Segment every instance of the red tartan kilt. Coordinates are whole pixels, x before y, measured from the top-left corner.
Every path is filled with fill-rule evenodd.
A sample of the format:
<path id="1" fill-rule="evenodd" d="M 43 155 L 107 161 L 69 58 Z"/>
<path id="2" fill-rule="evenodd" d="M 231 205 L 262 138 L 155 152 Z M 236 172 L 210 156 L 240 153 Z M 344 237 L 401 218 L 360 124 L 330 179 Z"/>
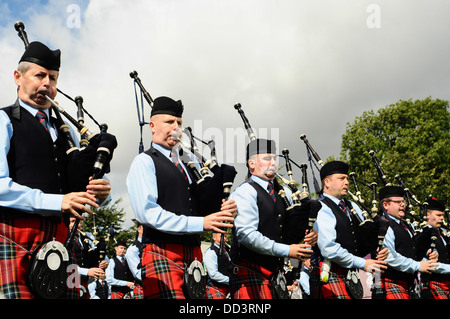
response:
<path id="1" fill-rule="evenodd" d="M 429 283 L 428 288 L 430 292 L 428 297 L 432 299 L 449 299 L 450 284 L 450 280 L 445 280 L 437 281 L 431 280 Z"/>
<path id="2" fill-rule="evenodd" d="M 134 298 L 137 299 L 143 299 L 143 287 L 140 285 L 135 284 L 135 286 L 133 290 Z"/>
<path id="3" fill-rule="evenodd" d="M 226 297 L 229 291 L 228 287 L 223 286 L 207 286 L 206 289 L 207 295 L 207 299 L 226 299 Z"/>
<path id="4" fill-rule="evenodd" d="M 127 295 L 126 297 L 129 299 L 143 299 L 143 290 L 142 286 L 138 285 L 135 284 L 132 294 L 119 291 L 112 291 L 111 294 L 110 299 L 122 299 Z"/>
<path id="5" fill-rule="evenodd" d="M 17 213 L 17 216 L 12 217 L 13 213 L 6 213 L 0 212 L 0 235 L 5 237 L 18 244 L 12 243 L 4 238 L 0 237 L 0 268 L 0 291 L 6 298 L 17 299 L 32 299 L 33 297 L 26 284 L 26 277 L 29 264 L 32 256 L 17 245 L 20 245 L 32 253 L 37 247 L 54 239 L 59 242 L 64 243 L 67 238 L 68 232 L 68 228 L 64 223 L 62 217 L 45 217 L 35 214 Z"/>
<path id="6" fill-rule="evenodd" d="M 346 276 L 348 269 L 338 266 L 334 263 L 332 263 L 330 268 L 330 272 L 329 279 L 327 283 L 321 283 L 321 294 L 324 299 L 351 299 L 350 295 L 348 294 L 347 289 L 345 285 L 344 278 Z M 319 262 L 319 266 L 321 270 L 323 262 Z"/>
<path id="7" fill-rule="evenodd" d="M 397 280 L 393 280 L 389 278 L 383 277 L 381 279 L 381 288 L 385 293 L 385 298 L 388 299 L 409 299 L 409 283 L 405 281 Z"/>
<path id="8" fill-rule="evenodd" d="M 202 253 L 199 246 L 192 246 L 177 244 L 161 243 L 163 244 L 147 244 L 144 249 L 142 258 L 143 274 L 143 287 L 145 299 L 185 299 L 183 288 L 183 279 L 185 266 L 189 266 L 195 259 L 202 263 Z"/>
<path id="9" fill-rule="evenodd" d="M 236 274 L 230 276 L 230 287 L 233 300 L 234 299 L 273 299 L 269 280 L 273 272 L 261 266 L 247 262 L 243 262 L 236 265 L 239 267 Z"/>

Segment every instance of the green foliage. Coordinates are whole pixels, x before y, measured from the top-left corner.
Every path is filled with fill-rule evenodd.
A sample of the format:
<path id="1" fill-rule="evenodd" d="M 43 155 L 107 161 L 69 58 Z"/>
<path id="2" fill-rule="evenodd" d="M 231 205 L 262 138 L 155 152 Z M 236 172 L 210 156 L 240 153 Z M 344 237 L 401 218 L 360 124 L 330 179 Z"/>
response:
<path id="1" fill-rule="evenodd" d="M 122 239 L 126 241 L 129 246 L 135 238 L 136 230 L 135 226 L 127 230 L 122 230 L 122 225 L 124 221 L 125 211 L 119 207 L 121 200 L 120 198 L 114 202 L 110 202 L 95 209 L 93 211 L 96 215 L 87 217 L 83 223 L 82 228 L 83 231 L 93 233 L 95 237 L 98 241 L 104 241 L 108 242 L 107 255 L 112 258 L 115 254 L 114 247 L 116 240 Z M 110 237 L 111 229 L 113 230 L 113 237 Z"/>
<path id="2" fill-rule="evenodd" d="M 351 124 L 347 123 L 346 132 L 342 138 L 341 160 L 348 162 L 351 171 L 355 172 L 359 181 L 364 181 L 369 184 L 375 181 L 380 189 L 383 185 L 369 153 L 372 149 L 380 161 L 389 183 L 396 185 L 401 185 L 395 175 L 399 175 L 403 182 L 421 202 L 430 194 L 439 199 L 447 200 L 449 189 L 449 178 L 450 118 L 448 101 L 426 98 L 425 100 L 407 101 L 401 101 L 380 109 L 376 113 L 372 110 L 365 112 Z M 360 190 L 367 197 L 371 198 L 369 187 L 360 186 Z"/>

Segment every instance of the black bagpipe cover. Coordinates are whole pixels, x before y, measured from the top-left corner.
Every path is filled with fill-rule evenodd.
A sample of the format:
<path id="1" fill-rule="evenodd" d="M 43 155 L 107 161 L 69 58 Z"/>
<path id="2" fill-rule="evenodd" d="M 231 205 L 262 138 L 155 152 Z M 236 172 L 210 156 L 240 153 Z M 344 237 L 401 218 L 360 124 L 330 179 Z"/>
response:
<path id="1" fill-rule="evenodd" d="M 203 182 L 198 185 L 198 190 L 200 202 L 200 211 L 204 214 L 208 214 L 218 212 L 221 208 L 222 200 L 224 197 L 224 182 L 233 182 L 237 172 L 234 166 L 231 166 L 226 164 L 222 164 L 219 166 L 217 165 L 212 168 L 213 176 L 207 179 Z"/>
<path id="2" fill-rule="evenodd" d="M 99 267 L 99 262 L 105 259 L 107 246 L 106 242 L 102 241 L 101 241 L 96 244 L 96 248 L 89 251 L 88 250 L 87 257 L 87 264 L 88 268 L 95 267 Z"/>
<path id="3" fill-rule="evenodd" d="M 89 140 L 89 144 L 83 149 L 74 151 L 69 154 L 68 179 L 70 187 L 70 191 L 86 191 L 86 187 L 89 183 L 89 179 L 93 174 L 93 169 L 97 156 L 97 149 L 100 147 L 105 147 L 109 149 L 110 153 L 107 157 L 102 169 L 101 176 L 110 172 L 110 166 L 109 164 L 112 158 L 113 152 L 117 145 L 116 137 L 108 133 L 100 133 L 95 135 Z"/>
<path id="4" fill-rule="evenodd" d="M 357 256 L 363 257 L 372 252 L 376 250 L 378 246 L 378 241 L 379 225 L 375 222 L 371 220 L 366 220 L 362 224 L 358 226 L 357 237 L 357 247 L 358 251 Z"/>
<path id="5" fill-rule="evenodd" d="M 306 231 L 309 227 L 308 226 L 310 217 L 316 217 L 318 212 L 321 208 L 321 204 L 317 200 L 311 199 L 305 199 L 301 201 L 301 206 L 296 206 L 286 211 L 285 216 L 283 227 L 283 235 L 285 239 L 284 242 L 290 244 L 294 244 L 300 243 L 304 239 Z"/>
<path id="6" fill-rule="evenodd" d="M 431 227 L 423 227 L 421 232 L 418 233 L 414 238 L 415 245 L 416 249 L 416 260 L 421 260 L 425 257 L 427 252 L 430 248 L 432 242 L 431 238 L 433 235 L 439 238 L 439 233 L 438 229 Z"/>

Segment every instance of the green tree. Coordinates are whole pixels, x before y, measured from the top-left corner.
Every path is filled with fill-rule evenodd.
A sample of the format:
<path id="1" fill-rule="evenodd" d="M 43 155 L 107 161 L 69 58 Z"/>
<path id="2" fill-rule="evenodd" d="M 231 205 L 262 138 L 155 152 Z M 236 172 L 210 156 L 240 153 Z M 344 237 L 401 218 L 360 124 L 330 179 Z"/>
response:
<path id="1" fill-rule="evenodd" d="M 430 195 L 442 200 L 447 200 L 449 191 L 449 178 L 450 118 L 448 101 L 427 98 L 423 100 L 409 101 L 401 101 L 380 109 L 376 113 L 372 110 L 364 112 L 362 116 L 356 118 L 353 124 L 347 123 L 346 132 L 342 138 L 341 160 L 346 161 L 350 166 L 350 170 L 356 173 L 356 178 L 366 184 L 376 182 L 380 189 L 383 185 L 375 168 L 370 151 L 374 151 L 376 156 L 380 161 L 388 182 L 394 185 L 400 185 L 397 175 L 404 181 L 404 185 L 422 202 Z M 360 189 L 366 199 L 371 197 L 370 189 L 361 183 Z"/>

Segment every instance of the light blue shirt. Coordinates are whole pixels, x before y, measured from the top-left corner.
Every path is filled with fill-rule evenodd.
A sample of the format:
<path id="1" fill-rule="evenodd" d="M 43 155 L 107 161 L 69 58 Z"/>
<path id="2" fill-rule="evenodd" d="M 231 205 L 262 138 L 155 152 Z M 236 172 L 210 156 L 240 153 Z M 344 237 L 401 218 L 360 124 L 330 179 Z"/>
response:
<path id="1" fill-rule="evenodd" d="M 97 297 L 96 290 L 96 288 L 97 282 L 98 281 L 94 280 L 88 284 L 88 288 L 90 296 L 90 299 L 100 299 L 98 295 Z M 111 287 L 112 286 L 108 285 L 108 299 L 111 299 Z M 98 279 L 99 283 L 100 282 L 104 281 L 102 279 Z"/>
<path id="2" fill-rule="evenodd" d="M 138 247 L 133 243 L 128 247 L 126 251 L 125 258 L 129 267 L 130 270 L 135 278 L 142 281 L 141 270 L 142 269 L 138 268 L 139 263 L 140 265 L 141 259 L 139 255 L 140 252 Z M 138 242 L 142 242 L 142 238 L 138 238 Z"/>
<path id="3" fill-rule="evenodd" d="M 141 223 L 167 233 L 181 235 L 186 234 L 199 233 L 203 232 L 203 217 L 195 216 L 176 215 L 175 213 L 163 209 L 157 202 L 158 198 L 158 194 L 156 172 L 154 163 L 151 157 L 143 152 L 135 157 L 132 163 L 126 180 L 130 202 L 136 218 Z M 153 147 L 169 159 L 171 150 L 166 149 L 158 144 L 152 143 Z"/>
<path id="4" fill-rule="evenodd" d="M 10 177 L 7 156 L 10 149 L 10 141 L 13 135 L 13 127 L 8 116 L 4 111 L 0 111 L 0 206 L 7 207 L 30 213 L 38 213 L 45 216 L 54 215 L 59 215 L 61 211 L 63 195 L 59 194 L 45 194 L 40 190 L 27 187 L 14 182 Z M 38 111 L 19 100 L 22 107 L 34 116 Z M 55 140 L 57 136 L 57 131 L 50 125 L 50 133 Z M 74 136 L 74 142 L 78 140 Z"/>
<path id="5" fill-rule="evenodd" d="M 327 258 L 344 268 L 352 269 L 350 268 L 364 269 L 366 262 L 364 258 L 352 254 L 346 249 L 336 242 L 337 235 L 336 232 L 336 219 L 330 207 L 323 203 L 322 206 L 317 215 L 317 218 L 314 227 L 318 234 L 318 239 L 317 244 L 321 254 L 325 258 Z M 354 202 L 350 201 L 357 214 L 363 219 L 361 209 Z M 338 204 L 340 200 L 325 193 L 322 195 L 331 199 L 334 203 Z"/>
<path id="6" fill-rule="evenodd" d="M 389 267 L 401 272 L 405 272 L 410 274 L 414 274 L 415 272 L 420 271 L 420 262 L 414 260 L 414 259 L 406 257 L 398 253 L 395 248 L 395 236 L 394 232 L 391 227 L 389 227 L 385 236 L 384 242 L 384 246 L 389 249 L 389 254 L 385 261 Z M 400 223 L 399 219 L 389 215 L 389 218 L 393 219 L 396 223 Z"/>
<path id="7" fill-rule="evenodd" d="M 218 258 L 217 254 L 210 246 L 205 252 L 203 256 L 203 262 L 207 271 L 208 276 L 213 280 L 220 283 L 229 285 L 229 277 L 225 275 L 218 271 Z M 220 248 L 218 244 L 213 244 L 218 248 Z"/>
<path id="8" fill-rule="evenodd" d="M 95 239 L 94 235 L 91 233 L 86 232 L 85 234 L 86 238 L 83 240 L 88 239 L 87 243 L 88 243 L 89 248 L 87 249 L 96 249 L 96 247 L 93 242 Z M 79 275 L 84 276 L 88 276 L 89 268 L 79 267 L 81 266 L 77 265 Z M 81 236 L 80 234 L 78 235 Z M 77 237 L 79 238 L 81 237 Z"/>
<path id="9" fill-rule="evenodd" d="M 106 280 L 110 286 L 127 286 L 127 281 L 123 280 L 119 280 L 114 277 L 115 261 L 114 257 L 109 260 L 109 262 L 108 266 L 105 271 Z M 126 257 L 117 256 L 116 254 L 116 257 L 120 260 L 124 259 Z"/>
<path id="10" fill-rule="evenodd" d="M 306 266 L 302 265 L 302 269 L 300 273 L 300 277 L 298 280 L 299 283 L 301 287 L 301 289 L 305 294 L 309 296 L 310 294 L 310 277 L 309 273 L 310 269 L 309 270 Z"/>
<path id="11" fill-rule="evenodd" d="M 276 242 L 263 235 L 262 233 L 258 231 L 259 217 L 259 213 L 257 205 L 257 193 L 253 186 L 248 183 L 243 183 L 231 194 L 230 199 L 236 200 L 237 208 L 237 215 L 235 218 L 234 225 L 236 230 L 236 234 L 239 244 L 257 252 L 260 254 L 279 257 L 288 257 L 289 253 L 289 245 Z M 252 175 L 250 178 L 262 187 L 267 190 L 268 181 Z M 290 190 L 285 189 L 288 200 L 291 200 L 290 195 Z"/>

